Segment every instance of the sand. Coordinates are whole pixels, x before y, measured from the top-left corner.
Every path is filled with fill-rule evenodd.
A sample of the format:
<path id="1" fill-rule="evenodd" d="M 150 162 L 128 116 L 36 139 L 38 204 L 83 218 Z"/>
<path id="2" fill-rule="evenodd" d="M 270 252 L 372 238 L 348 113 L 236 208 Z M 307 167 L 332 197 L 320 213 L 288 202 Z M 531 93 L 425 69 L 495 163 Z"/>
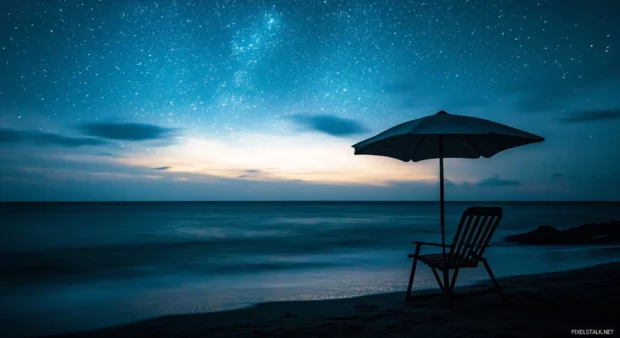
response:
<path id="1" fill-rule="evenodd" d="M 286 337 L 348 336 L 359 337 L 562 337 L 571 335 L 572 330 L 583 330 L 575 333 L 586 333 L 590 330 L 616 330 L 620 325 L 620 262 L 583 269 L 556 273 L 512 277 L 499 279 L 507 296 L 503 299 L 491 289 L 491 282 L 473 286 L 456 288 L 454 296 L 448 298 L 429 291 L 422 292 L 410 302 L 404 302 L 404 292 L 335 300 L 265 303 L 245 309 L 213 313 L 164 317 L 96 331 L 63 335 L 65 337 Z M 590 331 L 599 335 L 607 333 L 620 334 L 620 331 Z"/>

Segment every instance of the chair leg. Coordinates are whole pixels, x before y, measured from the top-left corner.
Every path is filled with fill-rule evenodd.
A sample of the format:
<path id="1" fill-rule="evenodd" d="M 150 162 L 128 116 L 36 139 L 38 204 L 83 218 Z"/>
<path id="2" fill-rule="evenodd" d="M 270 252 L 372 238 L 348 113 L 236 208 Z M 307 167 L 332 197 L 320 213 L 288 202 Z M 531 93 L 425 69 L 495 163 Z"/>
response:
<path id="1" fill-rule="evenodd" d="M 405 300 L 407 301 L 410 300 L 413 283 L 417 265 L 418 258 L 420 251 L 420 245 L 417 245 L 411 270 L 409 282 Z"/>
<path id="2" fill-rule="evenodd" d="M 451 293 L 454 289 L 457 277 L 459 270 L 460 269 L 456 268 L 453 273 L 452 281 L 451 282 L 449 288 Z"/>
<path id="3" fill-rule="evenodd" d="M 496 289 L 501 296 L 503 296 L 503 293 L 501 288 L 499 284 L 495 278 L 488 263 L 486 259 L 482 260 L 489 275 Z"/>
<path id="4" fill-rule="evenodd" d="M 448 296 L 451 294 L 450 283 L 449 277 L 450 271 L 449 269 L 444 269 L 443 272 L 443 290 L 444 294 Z"/>
<path id="5" fill-rule="evenodd" d="M 440 278 L 435 268 L 431 267 L 433 273 L 436 279 L 442 293 L 445 293 L 445 289 L 443 283 L 442 283 Z"/>

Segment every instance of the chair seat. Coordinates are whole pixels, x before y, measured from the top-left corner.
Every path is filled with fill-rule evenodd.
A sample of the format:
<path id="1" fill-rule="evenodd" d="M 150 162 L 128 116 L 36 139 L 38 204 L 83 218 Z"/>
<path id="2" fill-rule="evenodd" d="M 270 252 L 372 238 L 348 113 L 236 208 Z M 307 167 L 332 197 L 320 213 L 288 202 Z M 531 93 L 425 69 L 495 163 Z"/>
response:
<path id="1" fill-rule="evenodd" d="M 467 268 L 472 268 L 478 266 L 478 260 L 468 259 L 460 255 L 446 255 L 445 261 L 443 254 L 428 254 L 426 255 L 419 255 L 418 259 L 431 267 L 436 268 L 442 270 L 446 269 Z"/>
<path id="2" fill-rule="evenodd" d="M 500 287 L 492 272 L 488 262 L 483 255 L 503 215 L 501 207 L 468 207 L 463 214 L 451 245 L 445 245 L 444 241 L 440 244 L 420 242 L 414 241 L 416 250 L 414 254 L 409 254 L 408 258 L 413 258 L 406 299 L 410 299 L 415 274 L 418 261 L 421 261 L 430 267 L 436 280 L 444 293 L 450 294 L 454 288 L 459 269 L 464 268 L 475 268 L 482 262 L 497 290 L 501 293 Z M 443 247 L 444 251 L 440 254 L 420 254 L 421 248 L 425 246 Z M 443 282 L 438 273 L 437 270 L 443 271 Z M 452 279 L 449 278 L 449 270 L 453 270 Z"/>

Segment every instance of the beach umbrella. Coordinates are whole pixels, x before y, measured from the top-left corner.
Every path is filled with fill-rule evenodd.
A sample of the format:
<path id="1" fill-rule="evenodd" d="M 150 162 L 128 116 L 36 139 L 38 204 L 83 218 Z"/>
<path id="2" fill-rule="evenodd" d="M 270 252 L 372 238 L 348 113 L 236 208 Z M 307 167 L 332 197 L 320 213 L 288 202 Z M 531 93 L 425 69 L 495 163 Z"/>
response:
<path id="1" fill-rule="evenodd" d="M 444 259 L 446 254 L 445 245 L 444 180 L 444 173 L 443 158 L 469 158 L 473 159 L 482 157 L 489 158 L 502 151 L 532 143 L 543 142 L 544 138 L 502 124 L 479 118 L 453 114 L 441 111 L 435 114 L 416 119 L 397 125 L 370 138 L 353 145 L 355 155 L 373 155 L 390 157 L 406 162 L 411 161 L 416 162 L 429 159 L 439 159 L 441 232 L 441 241 Z M 444 270 L 444 282 L 448 281 L 447 270 Z"/>

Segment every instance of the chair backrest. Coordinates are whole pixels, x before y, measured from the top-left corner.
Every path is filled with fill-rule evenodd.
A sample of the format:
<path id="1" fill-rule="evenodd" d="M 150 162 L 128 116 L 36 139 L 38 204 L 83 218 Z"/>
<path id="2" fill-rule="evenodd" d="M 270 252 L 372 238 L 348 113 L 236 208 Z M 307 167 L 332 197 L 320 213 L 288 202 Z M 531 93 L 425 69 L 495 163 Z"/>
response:
<path id="1" fill-rule="evenodd" d="M 500 207 L 469 207 L 463 214 L 453 241 L 448 260 L 448 264 L 456 264 L 469 263 L 477 265 L 492 237 L 504 213 Z"/>

